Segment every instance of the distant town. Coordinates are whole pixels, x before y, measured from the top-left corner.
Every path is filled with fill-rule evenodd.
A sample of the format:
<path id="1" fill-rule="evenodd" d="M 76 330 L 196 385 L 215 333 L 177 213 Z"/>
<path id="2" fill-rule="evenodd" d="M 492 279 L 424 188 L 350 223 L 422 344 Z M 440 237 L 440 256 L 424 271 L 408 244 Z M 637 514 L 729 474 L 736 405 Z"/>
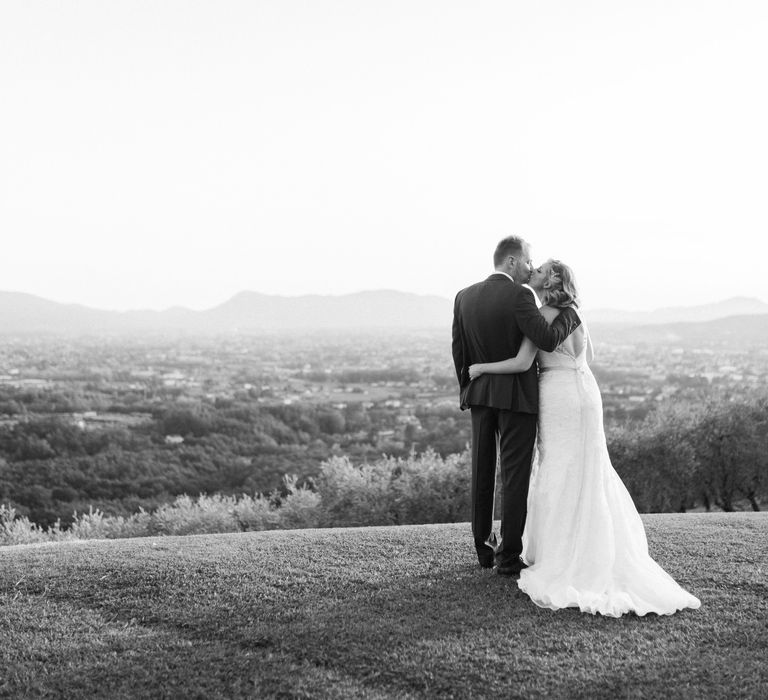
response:
<path id="1" fill-rule="evenodd" d="M 240 398 L 258 405 L 318 405 L 344 411 L 353 404 L 359 412 L 375 411 L 378 420 L 376 438 L 393 440 L 400 448 L 422 428 L 419 415 L 436 410 L 458 414 L 456 381 L 450 354 L 450 339 L 447 332 L 431 331 L 345 333 L 326 331 L 303 333 L 278 332 L 259 335 L 232 335 L 212 337 L 30 337 L 4 338 L 0 344 L 0 424 L 10 425 L 29 417 L 12 400 L 16 392 L 71 395 L 79 410 L 54 412 L 66 415 L 83 430 L 113 423 L 131 427 L 149 420 L 151 407 L 172 400 L 182 406 Z M 729 348 L 713 342 L 712 347 L 689 348 L 655 343 L 635 344 L 604 342 L 595 338 L 596 356 L 592 366 L 602 391 L 606 420 L 642 416 L 654 402 L 667 401 L 701 388 L 740 392 L 768 385 L 768 348 Z M 142 407 L 135 412 L 125 410 L 131 406 Z"/>

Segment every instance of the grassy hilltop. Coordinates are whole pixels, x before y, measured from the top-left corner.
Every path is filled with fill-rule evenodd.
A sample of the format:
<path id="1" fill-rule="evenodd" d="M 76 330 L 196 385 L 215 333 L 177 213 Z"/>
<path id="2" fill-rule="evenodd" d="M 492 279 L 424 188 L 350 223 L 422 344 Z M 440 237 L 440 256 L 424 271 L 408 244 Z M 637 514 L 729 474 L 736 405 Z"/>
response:
<path id="1" fill-rule="evenodd" d="M 288 531 L 47 544 L 0 548 L 0 697 L 200 698 L 231 697 L 405 698 L 450 697 L 643 697 L 766 697 L 768 690 L 768 514 L 643 515 L 653 556 L 682 584 L 702 600 L 702 609 L 668 616 L 602 618 L 571 611 L 540 610 L 517 590 L 516 582 L 476 567 L 467 524 Z"/>

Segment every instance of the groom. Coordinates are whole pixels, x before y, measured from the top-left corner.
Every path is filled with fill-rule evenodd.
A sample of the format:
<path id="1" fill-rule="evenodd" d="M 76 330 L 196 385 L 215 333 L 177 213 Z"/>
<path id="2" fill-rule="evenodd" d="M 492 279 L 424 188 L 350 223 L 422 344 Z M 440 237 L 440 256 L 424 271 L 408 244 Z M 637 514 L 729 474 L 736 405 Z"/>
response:
<path id="1" fill-rule="evenodd" d="M 517 575 L 525 565 L 521 562 L 522 537 L 527 511 L 527 496 L 536 432 L 538 405 L 538 381 L 536 363 L 527 371 L 519 374 L 484 374 L 473 381 L 469 380 L 468 367 L 473 363 L 501 361 L 516 355 L 525 335 L 544 351 L 553 351 L 581 322 L 572 309 L 564 309 L 550 326 L 539 312 L 532 291 L 522 285 L 529 280 L 532 270 L 529 244 L 520 237 L 510 236 L 500 241 L 494 254 L 495 273 L 483 281 L 462 290 L 455 296 L 452 351 L 460 389 L 461 410 L 470 408 L 472 425 L 471 527 L 480 565 L 485 568 L 493 567 L 495 555 L 497 574 Z M 503 489 L 500 540 L 497 547 L 492 531 L 495 477 L 498 452 Z"/>

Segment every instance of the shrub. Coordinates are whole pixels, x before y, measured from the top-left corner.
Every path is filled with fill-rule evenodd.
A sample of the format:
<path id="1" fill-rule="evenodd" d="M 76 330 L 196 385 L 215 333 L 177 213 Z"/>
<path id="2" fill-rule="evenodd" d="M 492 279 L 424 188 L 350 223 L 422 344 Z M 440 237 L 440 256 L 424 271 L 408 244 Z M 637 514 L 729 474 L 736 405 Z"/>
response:
<path id="1" fill-rule="evenodd" d="M 412 454 L 406 459 L 390 460 L 395 462 L 392 466 L 396 477 L 392 482 L 392 507 L 395 514 L 395 522 L 402 524 L 414 524 L 462 521 L 468 519 L 471 507 L 469 485 L 469 453 L 465 452 L 442 458 L 431 448 L 419 456 Z"/>
<path id="2" fill-rule="evenodd" d="M 235 503 L 233 514 L 239 526 L 242 531 L 256 531 L 277 529 L 280 525 L 280 516 L 270 499 L 259 494 L 254 496 L 244 495 Z"/>
<path id="3" fill-rule="evenodd" d="M 320 527 L 321 521 L 321 495 L 306 486 L 297 488 L 297 479 L 294 475 L 283 479 L 289 494 L 282 499 L 279 508 L 275 509 L 278 518 L 278 524 L 281 529 L 299 529 Z"/>
<path id="4" fill-rule="evenodd" d="M 100 510 L 91 508 L 88 512 L 80 515 L 76 513 L 73 521 L 68 531 L 73 539 L 112 539 L 148 536 L 151 532 L 151 515 L 141 508 L 139 512 L 126 517 L 120 516 L 105 516 Z"/>
<path id="5" fill-rule="evenodd" d="M 430 449 L 420 455 L 412 453 L 406 458 L 383 457 L 375 463 L 356 466 L 346 457 L 335 457 L 323 463 L 316 485 L 321 500 L 322 524 L 328 526 L 382 525 L 395 524 L 414 524 L 432 522 L 451 522 L 467 519 L 470 514 L 468 452 L 443 458 Z"/>
<path id="6" fill-rule="evenodd" d="M 45 542 L 64 538 L 66 534 L 57 522 L 52 528 L 44 529 L 31 521 L 25 516 L 17 516 L 15 508 L 0 504 L 0 545 L 13 545 Z"/>
<path id="7" fill-rule="evenodd" d="M 196 500 L 186 495 L 178 496 L 173 503 L 163 505 L 151 515 L 151 534 L 170 535 L 208 534 L 240 531 L 240 525 L 235 515 L 236 497 L 215 494 L 210 496 L 200 495 Z"/>
<path id="8" fill-rule="evenodd" d="M 394 515 L 391 511 L 390 500 L 391 465 L 388 460 L 384 459 L 374 464 L 368 464 L 357 467 L 352 464 L 348 457 L 333 457 L 321 464 L 321 472 L 315 483 L 322 502 L 322 512 L 321 523 L 325 526 L 343 526 L 388 525 L 394 523 Z"/>

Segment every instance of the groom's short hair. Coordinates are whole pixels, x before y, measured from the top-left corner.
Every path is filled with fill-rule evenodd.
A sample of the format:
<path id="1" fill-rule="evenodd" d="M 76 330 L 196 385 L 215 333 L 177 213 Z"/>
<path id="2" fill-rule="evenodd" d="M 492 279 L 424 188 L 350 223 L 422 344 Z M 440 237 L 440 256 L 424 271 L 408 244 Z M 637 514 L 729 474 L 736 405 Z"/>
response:
<path id="1" fill-rule="evenodd" d="M 524 246 L 527 244 L 525 240 L 518 236 L 508 236 L 501 240 L 497 246 L 493 257 L 494 267 L 500 267 L 505 259 L 510 256 L 518 257 L 522 254 Z"/>

